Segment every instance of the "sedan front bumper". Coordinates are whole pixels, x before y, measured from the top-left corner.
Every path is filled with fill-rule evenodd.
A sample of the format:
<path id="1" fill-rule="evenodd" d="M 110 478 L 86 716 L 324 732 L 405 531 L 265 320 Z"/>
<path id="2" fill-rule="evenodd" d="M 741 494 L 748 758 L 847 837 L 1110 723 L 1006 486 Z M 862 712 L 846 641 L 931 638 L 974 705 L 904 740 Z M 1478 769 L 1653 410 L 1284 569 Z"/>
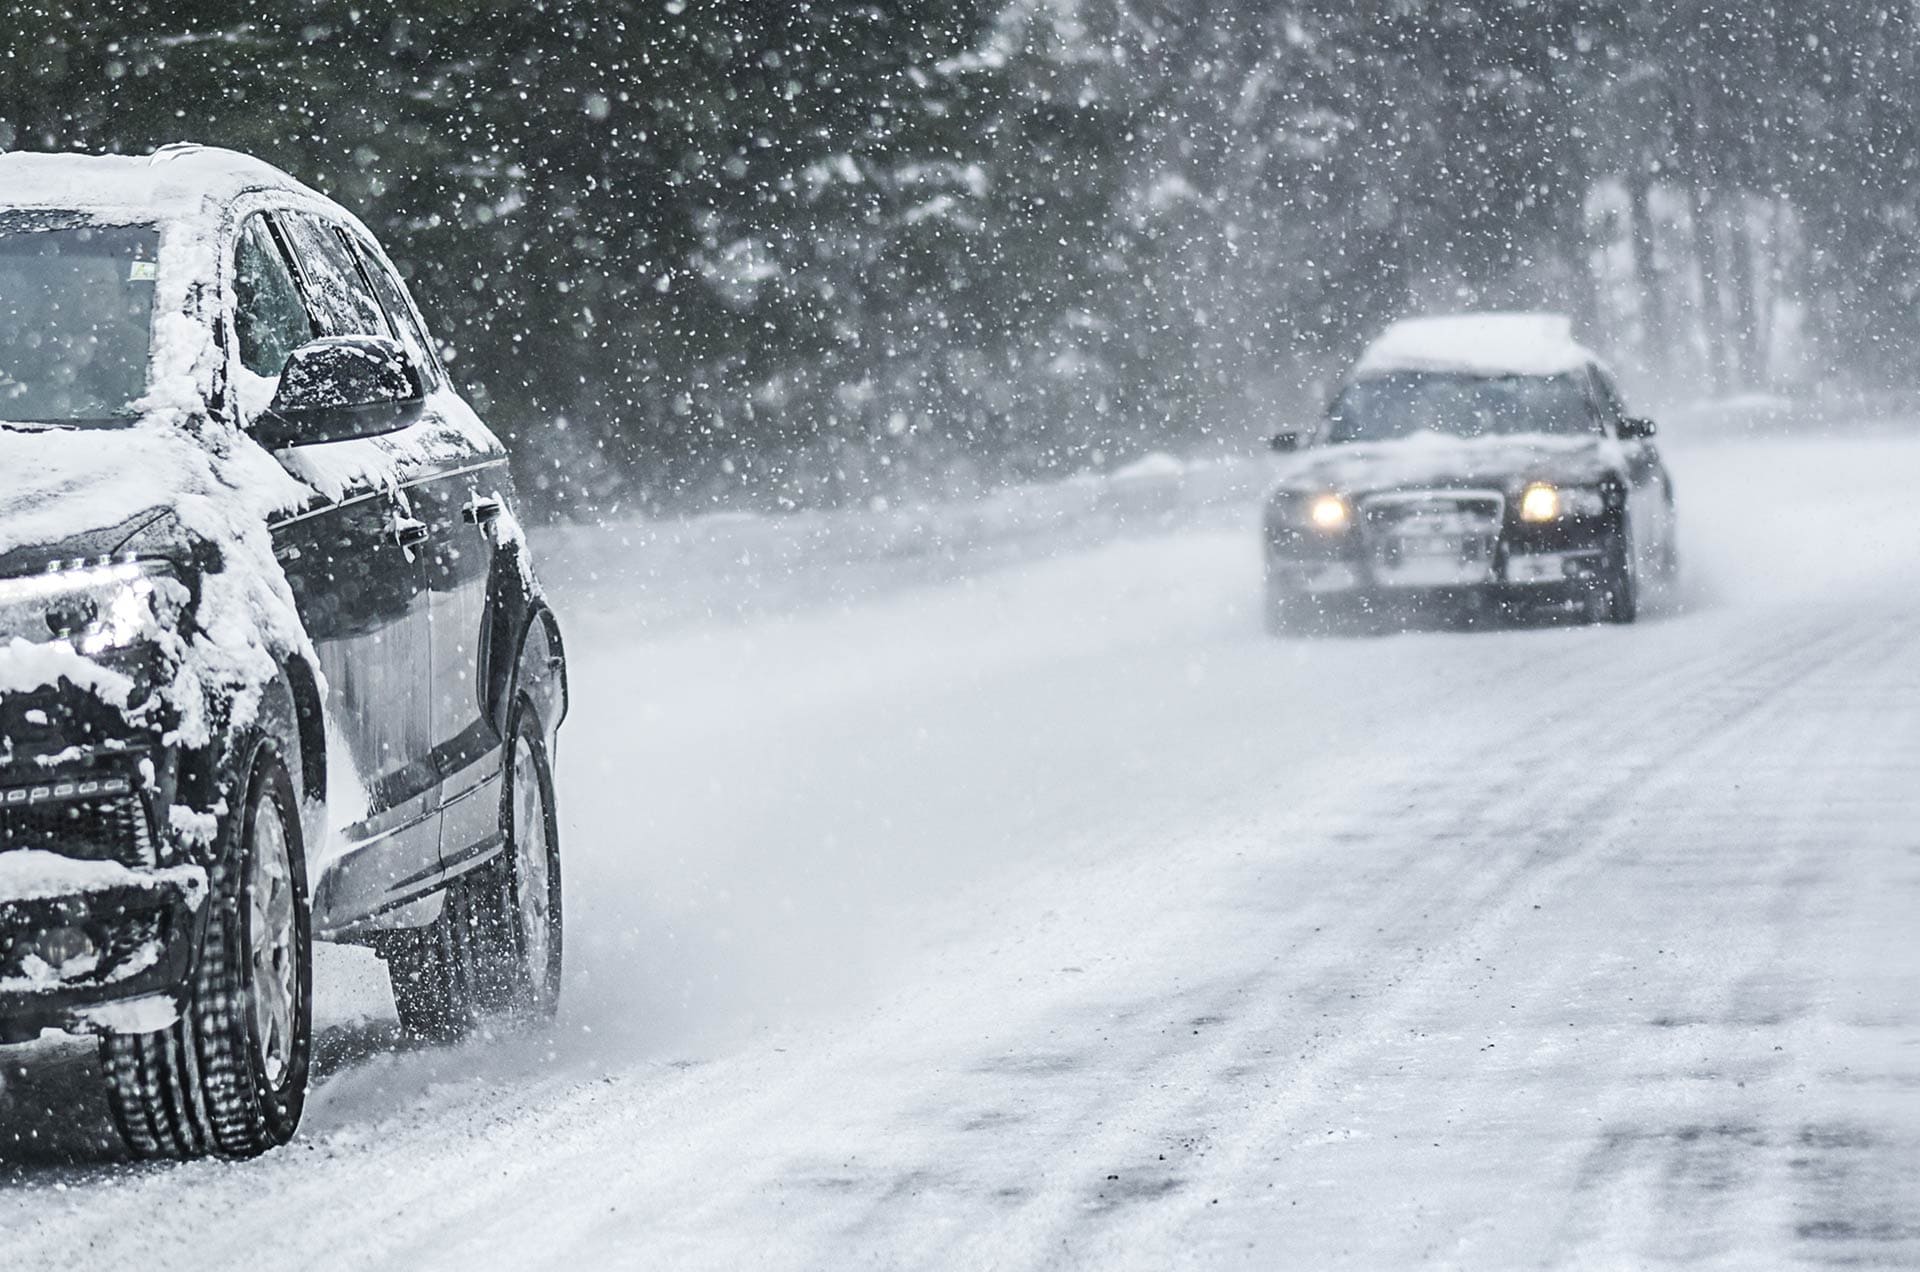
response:
<path id="1" fill-rule="evenodd" d="M 1323 598 L 1351 595 L 1491 594 L 1505 601 L 1555 600 L 1580 594 L 1605 575 L 1612 525 L 1606 517 L 1570 518 L 1543 524 L 1524 523 L 1510 513 L 1497 492 L 1424 492 L 1364 499 L 1351 526 L 1334 533 L 1321 532 L 1270 516 L 1267 527 L 1267 566 L 1270 585 L 1281 593 Z"/>

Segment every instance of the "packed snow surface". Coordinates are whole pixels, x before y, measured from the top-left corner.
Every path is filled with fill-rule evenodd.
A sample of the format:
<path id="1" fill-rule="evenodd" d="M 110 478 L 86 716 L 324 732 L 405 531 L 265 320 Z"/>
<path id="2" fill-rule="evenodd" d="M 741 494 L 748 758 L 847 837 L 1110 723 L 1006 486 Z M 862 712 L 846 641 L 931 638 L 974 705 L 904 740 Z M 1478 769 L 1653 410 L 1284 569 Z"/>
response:
<path id="1" fill-rule="evenodd" d="M 1454 373 L 1485 376 L 1561 374 L 1578 370 L 1598 358 L 1574 339 L 1570 318 L 1561 315 L 1528 313 L 1478 313 L 1415 318 L 1395 322 L 1364 352 L 1354 374 L 1366 376 L 1405 372 Z"/>
<path id="2" fill-rule="evenodd" d="M 9 1051 L 0 1098 L 0 1227 L 9 1268 L 253 1269 L 267 1249 L 284 1268 L 1554 1267 L 1920 1265 L 1913 1180 L 1920 1177 L 1920 782 L 1919 442 L 1860 438 L 1674 449 L 1690 581 L 1639 625 L 1271 642 L 1258 634 L 1257 506 L 1249 497 L 1225 523 L 1148 518 L 1129 539 L 1070 546 L 976 573 L 929 561 L 919 582 L 876 591 L 850 567 L 774 559 L 789 611 L 754 613 L 712 589 L 720 621 L 691 621 L 684 602 L 706 575 L 609 553 L 592 588 L 561 595 L 577 690 L 560 766 L 570 918 L 568 1005 L 549 1033 L 399 1052 L 380 968 L 358 951 L 327 951 L 315 1092 L 298 1142 L 255 1163 L 133 1167 L 118 1163 L 84 1046 Z"/>

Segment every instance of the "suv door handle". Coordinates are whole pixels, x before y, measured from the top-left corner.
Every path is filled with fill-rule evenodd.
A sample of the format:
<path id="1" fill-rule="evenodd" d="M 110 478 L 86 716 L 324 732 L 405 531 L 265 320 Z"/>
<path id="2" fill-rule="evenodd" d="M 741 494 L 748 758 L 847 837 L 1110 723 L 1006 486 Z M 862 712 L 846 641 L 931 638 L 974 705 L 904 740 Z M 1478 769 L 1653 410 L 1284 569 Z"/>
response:
<path id="1" fill-rule="evenodd" d="M 468 524 L 485 525 L 497 520 L 504 511 L 504 501 L 497 497 L 482 497 L 477 494 L 462 507 L 462 517 Z"/>
<path id="2" fill-rule="evenodd" d="M 403 548 L 411 548 L 426 543 L 431 533 L 427 524 L 409 516 L 398 508 L 390 513 L 387 528 L 388 537 L 396 545 Z"/>

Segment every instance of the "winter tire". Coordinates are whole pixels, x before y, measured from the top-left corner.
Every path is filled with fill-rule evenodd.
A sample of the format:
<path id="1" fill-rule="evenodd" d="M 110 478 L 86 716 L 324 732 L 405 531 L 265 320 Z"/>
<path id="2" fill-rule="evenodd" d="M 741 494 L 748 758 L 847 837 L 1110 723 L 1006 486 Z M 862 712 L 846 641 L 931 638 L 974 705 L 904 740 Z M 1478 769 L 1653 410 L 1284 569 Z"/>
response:
<path id="1" fill-rule="evenodd" d="M 1616 624 L 1633 624 L 1638 618 L 1639 583 L 1635 551 L 1628 529 L 1620 525 L 1609 537 L 1604 571 L 1589 596 L 1589 613 L 1598 621 Z"/>
<path id="2" fill-rule="evenodd" d="M 449 885 L 442 915 L 431 926 L 388 944 L 385 954 L 402 1028 L 411 1036 L 432 1041 L 454 1041 L 494 1018 L 525 1021 L 550 1019 L 558 1008 L 562 961 L 561 879 L 551 769 L 535 713 L 523 698 L 516 703 L 509 729 L 500 814 L 503 851 L 490 862 Z"/>
<path id="3" fill-rule="evenodd" d="M 131 1152 L 139 1158 L 252 1157 L 290 1140 L 303 1112 L 311 1050 L 311 939 L 309 902 L 299 818 L 287 771 L 271 742 L 257 745 L 223 829 L 222 850 L 211 874 L 205 934 L 178 1021 L 167 1029 L 145 1034 L 108 1036 L 101 1045 L 112 1117 Z"/>
<path id="4" fill-rule="evenodd" d="M 1273 637 L 1279 637 L 1289 634 L 1290 629 L 1285 598 L 1279 594 L 1278 589 L 1268 586 L 1263 601 L 1263 623 L 1266 634 Z"/>
<path id="5" fill-rule="evenodd" d="M 1276 578 L 1274 568 L 1269 564 L 1265 575 L 1262 608 L 1263 629 L 1270 637 L 1280 637 L 1293 634 L 1297 626 L 1295 612 L 1298 601 L 1297 597 L 1289 594 Z"/>

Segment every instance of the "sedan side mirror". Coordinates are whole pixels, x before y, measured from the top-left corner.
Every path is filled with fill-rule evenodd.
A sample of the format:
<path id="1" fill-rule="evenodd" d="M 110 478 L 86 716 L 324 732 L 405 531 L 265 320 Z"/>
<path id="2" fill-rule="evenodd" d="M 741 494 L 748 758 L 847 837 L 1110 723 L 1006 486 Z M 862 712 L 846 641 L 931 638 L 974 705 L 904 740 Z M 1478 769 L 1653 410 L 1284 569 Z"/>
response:
<path id="1" fill-rule="evenodd" d="M 320 338 L 296 349 L 284 364 L 274 399 L 252 429 L 256 439 L 270 450 L 381 435 L 401 430 L 419 419 L 424 406 L 424 388 L 420 372 L 399 342 L 375 335 Z"/>
<path id="2" fill-rule="evenodd" d="M 1618 430 L 1620 437 L 1624 440 L 1641 440 L 1653 438 L 1658 431 L 1654 420 L 1642 417 L 1628 417 L 1621 420 Z"/>
<path id="3" fill-rule="evenodd" d="M 1272 450 L 1279 453 L 1291 453 L 1299 449 L 1303 439 L 1299 433 L 1291 431 L 1287 431 L 1274 434 L 1270 439 L 1269 445 Z"/>

